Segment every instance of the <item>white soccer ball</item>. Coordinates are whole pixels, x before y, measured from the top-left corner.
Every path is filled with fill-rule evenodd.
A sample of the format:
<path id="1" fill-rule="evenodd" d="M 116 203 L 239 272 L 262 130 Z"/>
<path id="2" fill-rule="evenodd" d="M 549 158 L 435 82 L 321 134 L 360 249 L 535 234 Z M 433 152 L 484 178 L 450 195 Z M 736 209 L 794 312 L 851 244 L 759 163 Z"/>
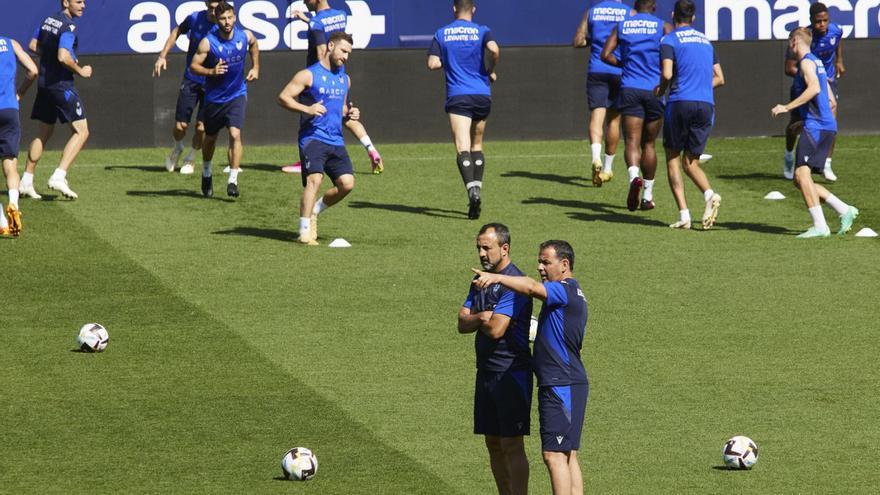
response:
<path id="1" fill-rule="evenodd" d="M 735 469 L 751 469 L 756 463 L 758 459 L 758 448 L 754 441 L 745 436 L 735 436 L 726 442 L 722 450 L 723 462 L 728 468 Z"/>
<path id="2" fill-rule="evenodd" d="M 107 347 L 109 340 L 109 335 L 107 331 L 102 325 L 95 323 L 88 323 L 81 328 L 77 337 L 77 342 L 81 350 L 87 352 L 101 352 Z"/>
<path id="3" fill-rule="evenodd" d="M 529 342 L 534 342 L 536 337 L 538 326 L 538 320 L 535 316 L 531 316 L 530 322 L 529 337 Z"/>
<path id="4" fill-rule="evenodd" d="M 312 479 L 316 474 L 318 467 L 318 460 L 311 450 L 301 447 L 297 447 L 286 452 L 281 461 L 281 467 L 286 478 L 296 481 L 306 481 Z"/>

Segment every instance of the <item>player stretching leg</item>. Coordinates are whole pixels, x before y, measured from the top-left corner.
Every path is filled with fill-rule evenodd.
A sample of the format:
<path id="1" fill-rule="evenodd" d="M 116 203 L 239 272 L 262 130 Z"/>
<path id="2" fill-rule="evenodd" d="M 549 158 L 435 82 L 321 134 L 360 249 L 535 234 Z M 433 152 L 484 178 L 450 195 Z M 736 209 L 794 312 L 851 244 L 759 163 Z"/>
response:
<path id="1" fill-rule="evenodd" d="M 172 30 L 155 63 L 153 77 L 160 77 L 162 70 L 167 69 L 167 55 L 174 46 L 179 36 L 187 35 L 189 41 L 184 74 L 177 102 L 175 116 L 175 124 L 172 132 L 174 145 L 164 165 L 169 172 L 173 171 L 184 149 L 183 141 L 194 110 L 198 107 L 197 121 L 191 148 L 184 159 L 184 163 L 180 170 L 180 174 L 193 174 L 195 155 L 201 149 L 204 136 L 204 90 L 205 78 L 192 73 L 189 67 L 200 42 L 216 24 L 214 10 L 220 2 L 219 0 L 206 0 L 207 10 L 193 13 Z"/>
<path id="2" fill-rule="evenodd" d="M 805 105 L 804 127 L 798 142 L 796 159 L 795 184 L 801 191 L 805 202 L 813 221 L 813 226 L 797 237 L 803 238 L 827 237 L 831 234 L 820 204 L 822 200 L 834 209 L 840 217 L 839 236 L 851 230 L 853 222 L 859 215 L 858 209 L 843 202 L 824 187 L 813 182 L 811 173 L 823 173 L 825 161 L 833 144 L 837 129 L 837 124 L 831 109 L 833 98 L 824 66 L 821 60 L 809 50 L 813 34 L 809 28 L 799 28 L 791 32 L 789 40 L 789 47 L 799 60 L 800 75 L 803 79 L 804 92 L 790 103 L 776 105 L 771 112 L 774 117 Z"/>
<path id="3" fill-rule="evenodd" d="M 601 61 L 601 52 L 607 38 L 616 25 L 629 15 L 629 8 L 621 4 L 621 0 L 608 0 L 597 4 L 587 10 L 576 32 L 572 43 L 575 48 L 590 45 L 590 55 L 587 79 L 587 93 L 590 112 L 589 131 L 592 160 L 592 181 L 594 186 L 599 187 L 613 178 L 613 163 L 620 136 L 620 116 L 616 104 L 620 88 L 621 69 Z M 600 157 L 604 133 L 605 148 L 604 163 Z M 615 56 L 620 57 L 619 51 Z"/>
<path id="4" fill-rule="evenodd" d="M 495 68 L 500 56 L 500 49 L 488 27 L 476 24 L 472 20 L 476 9 L 473 0 L 453 0 L 455 21 L 437 30 L 428 53 L 427 66 L 429 70 L 445 69 L 447 95 L 445 108 L 449 118 L 457 154 L 456 162 L 469 198 L 468 219 L 478 219 L 481 211 L 481 193 L 485 164 L 482 144 L 487 119 L 491 111 L 491 93 L 490 84 L 496 80 Z M 491 54 L 487 64 L 483 58 L 486 51 Z"/>

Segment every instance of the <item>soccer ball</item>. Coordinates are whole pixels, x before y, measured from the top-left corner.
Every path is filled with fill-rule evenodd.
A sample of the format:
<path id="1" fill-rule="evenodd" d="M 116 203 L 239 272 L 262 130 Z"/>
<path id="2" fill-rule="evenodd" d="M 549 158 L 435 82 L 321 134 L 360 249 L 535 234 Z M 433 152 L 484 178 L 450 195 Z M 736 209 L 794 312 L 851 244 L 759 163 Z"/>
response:
<path id="1" fill-rule="evenodd" d="M 756 463 L 758 459 L 758 448 L 754 441 L 747 437 L 743 436 L 735 436 L 726 442 L 722 450 L 723 462 L 728 468 L 735 469 L 751 469 Z"/>
<path id="2" fill-rule="evenodd" d="M 107 331 L 102 325 L 95 323 L 88 323 L 81 328 L 78 335 L 77 340 L 80 349 L 85 352 L 101 352 L 107 347 L 109 340 L 109 336 Z"/>
<path id="3" fill-rule="evenodd" d="M 282 470 L 286 478 L 296 481 L 306 481 L 312 479 L 315 475 L 318 468 L 318 463 L 317 459 L 310 449 L 301 447 L 297 447 L 286 452 L 281 461 Z"/>

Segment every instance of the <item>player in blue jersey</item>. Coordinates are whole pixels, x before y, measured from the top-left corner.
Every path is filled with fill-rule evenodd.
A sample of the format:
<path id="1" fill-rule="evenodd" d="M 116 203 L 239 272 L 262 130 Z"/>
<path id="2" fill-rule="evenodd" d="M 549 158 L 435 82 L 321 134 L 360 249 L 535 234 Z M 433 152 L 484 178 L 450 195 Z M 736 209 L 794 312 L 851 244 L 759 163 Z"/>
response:
<path id="1" fill-rule="evenodd" d="M 797 237 L 802 238 L 829 237 L 830 233 L 821 205 L 822 201 L 834 209 L 840 217 L 839 236 L 851 230 L 854 219 L 859 215 L 858 209 L 845 203 L 824 187 L 813 182 L 811 173 L 823 173 L 825 160 L 831 149 L 837 130 L 837 124 L 831 108 L 831 102 L 834 98 L 827 80 L 828 76 L 821 60 L 809 50 L 813 32 L 807 28 L 799 28 L 791 32 L 788 46 L 799 59 L 800 76 L 803 80 L 804 92 L 787 104 L 776 105 L 771 112 L 774 117 L 805 105 L 803 130 L 799 139 L 796 155 L 795 185 L 800 189 L 814 225 Z"/>
<path id="2" fill-rule="evenodd" d="M 464 334 L 475 333 L 475 343 L 477 371 L 474 396 L 474 434 L 485 435 L 485 443 L 489 453 L 491 469 L 500 494 L 526 494 L 528 490 L 529 467 L 522 436 L 530 434 L 530 414 L 532 391 L 532 373 L 529 337 L 532 309 L 532 299 L 498 284 L 478 288 L 472 284 L 467 297 L 458 315 L 458 332 Z M 477 250 L 483 270 L 492 273 L 511 276 L 525 276 L 509 259 L 510 231 L 504 224 L 490 223 L 481 228 L 476 239 Z"/>
<path id="3" fill-rule="evenodd" d="M 39 56 L 39 71 L 38 88 L 30 119 L 39 121 L 38 135 L 30 145 L 25 172 L 21 178 L 20 193 L 39 200 L 40 196 L 34 189 L 33 182 L 35 168 L 42 156 L 46 144 L 52 135 L 56 122 L 70 123 L 72 132 L 65 146 L 58 166 L 48 180 L 48 187 L 71 199 L 79 197 L 69 188 L 66 174 L 89 137 L 89 130 L 85 112 L 74 84 L 74 75 L 84 78 L 92 78 L 92 66 L 79 66 L 76 52 L 78 43 L 74 20 L 82 16 L 85 9 L 84 0 L 61 0 L 61 11 L 45 18 L 30 45 Z"/>
<path id="4" fill-rule="evenodd" d="M 537 268 L 543 282 L 537 282 L 526 276 L 512 276 L 473 270 L 478 276 L 473 282 L 480 290 L 498 283 L 520 294 L 543 300 L 533 352 L 533 368 L 537 377 L 540 426 L 543 458 L 550 474 L 553 494 L 583 494 L 583 479 L 577 457 L 589 390 L 587 376 L 580 357 L 588 315 L 587 301 L 579 283 L 573 277 L 575 254 L 569 243 L 561 240 L 551 240 L 540 244 Z"/>
<path id="5" fill-rule="evenodd" d="M 810 17 L 813 39 L 811 45 L 811 52 L 821 60 L 826 70 L 829 84 L 832 90 L 835 101 L 839 98 L 838 85 L 838 80 L 846 71 L 843 61 L 842 47 L 843 43 L 843 30 L 838 24 L 829 22 L 829 14 L 827 6 L 821 2 L 816 2 L 810 6 Z M 833 144 L 824 166 L 823 174 L 827 181 L 836 181 L 837 177 L 832 168 L 832 157 L 834 149 Z M 835 118 L 837 118 L 837 108 L 832 108 Z"/>
<path id="6" fill-rule="evenodd" d="M 601 52 L 605 42 L 613 29 L 629 15 L 629 8 L 622 4 L 622 0 L 607 0 L 596 4 L 586 11 L 573 39 L 574 48 L 590 46 L 590 54 L 586 88 L 590 113 L 589 128 L 592 162 L 592 181 L 594 186 L 599 187 L 613 178 L 613 163 L 620 136 L 620 115 L 615 104 L 620 90 L 621 69 L 601 61 Z M 605 147 L 604 163 L 600 156 L 602 150 L 603 134 Z M 615 55 L 619 58 L 619 50 Z"/>
<path id="7" fill-rule="evenodd" d="M 162 70 L 167 69 L 167 56 L 174 46 L 180 36 L 188 36 L 188 45 L 185 69 L 176 106 L 174 127 L 172 131 L 174 145 L 165 162 L 166 169 L 170 172 L 176 167 L 184 148 L 183 141 L 194 111 L 198 107 L 195 130 L 192 141 L 192 146 L 184 159 L 184 163 L 180 170 L 180 174 L 192 174 L 194 170 L 194 162 L 196 154 L 201 148 L 204 137 L 204 77 L 193 74 L 189 67 L 200 42 L 216 25 L 214 10 L 219 4 L 221 0 L 206 0 L 206 10 L 192 13 L 172 30 L 154 65 L 153 77 L 160 77 Z"/>
<path id="8" fill-rule="evenodd" d="M 674 30 L 661 39 L 661 55 L 662 63 L 661 82 L 657 89 L 657 96 L 664 96 L 669 89 L 664 121 L 663 138 L 668 170 L 668 180 L 679 210 L 679 220 L 669 227 L 687 229 L 691 228 L 691 218 L 686 199 L 681 171 L 683 156 L 684 171 L 703 193 L 705 202 L 702 227 L 705 231 L 715 224 L 722 197 L 714 192 L 705 174 L 700 167 L 700 157 L 704 150 L 714 123 L 714 88 L 724 85 L 724 75 L 711 42 L 704 34 L 692 27 L 696 11 L 693 0 L 679 0 L 675 3 L 673 15 Z"/>
<path id="9" fill-rule="evenodd" d="M 353 166 L 345 147 L 342 129 L 344 119 L 359 120 L 360 113 L 358 109 L 347 104 L 347 96 L 351 86 L 351 79 L 345 72 L 344 65 L 350 56 L 353 45 L 353 38 L 342 30 L 330 35 L 324 57 L 317 63 L 296 73 L 279 95 L 279 105 L 288 110 L 301 114 L 298 144 L 302 171 L 303 192 L 300 204 L 299 243 L 313 246 L 317 245 L 317 216 L 347 196 L 354 188 Z M 334 184 L 320 199 L 316 199 L 325 174 L 329 176 Z"/>
<path id="10" fill-rule="evenodd" d="M 500 50 L 489 27 L 473 23 L 473 16 L 476 9 L 473 0 L 453 0 L 455 21 L 437 30 L 428 53 L 427 66 L 429 70 L 444 69 L 446 81 L 446 102 L 445 107 L 450 123 L 457 155 L 456 161 L 469 198 L 468 219 L 479 219 L 481 208 L 481 193 L 485 164 L 483 149 L 483 138 L 487 120 L 491 110 L 491 85 L 497 78 L 495 71 L 500 55 Z M 487 62 L 484 57 L 486 50 L 491 54 Z"/>
<path id="11" fill-rule="evenodd" d="M 621 87 L 617 106 L 623 117 L 625 141 L 625 157 L 629 179 L 627 206 L 630 211 L 654 209 L 653 192 L 657 162 L 655 141 L 661 129 L 664 110 L 663 102 L 653 93 L 660 81 L 660 39 L 671 30 L 671 26 L 652 14 L 656 11 L 656 0 L 635 0 L 635 14 L 618 24 L 607 38 L 600 57 L 605 63 L 622 68 Z M 619 47 L 620 58 L 614 54 Z M 639 177 L 641 171 L 644 178 Z"/>
<path id="12" fill-rule="evenodd" d="M 327 42 L 331 34 L 336 31 L 345 31 L 347 26 L 347 13 L 331 8 L 327 0 L 305 0 L 304 2 L 308 10 L 314 13 L 311 17 L 304 12 L 294 11 L 292 15 L 309 24 L 307 35 L 308 41 L 307 66 L 311 66 L 318 62 L 327 51 Z M 368 134 L 366 129 L 361 121 L 349 119 L 345 121 L 345 126 L 363 145 L 370 159 L 372 172 L 380 175 L 384 170 L 384 163 L 382 158 Z M 282 168 L 286 172 L 296 172 L 300 170 L 295 165 Z M 352 105 L 349 99 L 348 105 Z"/>
<path id="13" fill-rule="evenodd" d="M 785 130 L 785 136 L 786 142 L 785 146 L 783 174 L 784 178 L 791 181 L 794 177 L 795 147 L 797 143 L 797 139 L 802 129 L 803 121 L 802 108 L 797 111 L 790 112 L 790 118 Z M 799 77 L 798 64 L 798 60 L 795 55 L 791 50 L 787 49 L 784 62 L 784 71 L 785 75 L 792 78 L 792 83 L 790 89 L 790 95 L 789 99 L 793 100 L 802 93 L 804 88 L 800 86 L 803 79 Z"/>
<path id="14" fill-rule="evenodd" d="M 8 190 L 9 203 L 4 212 L 0 210 L 0 235 L 18 236 L 21 232 L 22 226 L 19 204 L 19 193 L 20 179 L 17 167 L 21 133 L 19 114 L 19 101 L 38 75 L 38 67 L 17 41 L 7 37 L 0 36 L 0 156 Z M 21 65 L 27 72 L 17 88 L 16 83 L 17 65 Z"/>
<path id="15" fill-rule="evenodd" d="M 260 67 L 259 50 L 256 38 L 251 31 L 235 27 L 236 18 L 234 6 L 221 1 L 215 9 L 216 27 L 200 43 L 189 68 L 194 74 L 205 77 L 205 136 L 202 152 L 203 157 L 202 192 L 205 197 L 213 196 L 212 171 L 212 161 L 218 132 L 227 127 L 229 135 L 229 172 L 227 184 L 227 196 L 238 197 L 240 193 L 237 181 L 243 152 L 241 133 L 245 118 L 247 99 L 247 83 L 258 80 Z M 246 72 L 245 60 L 249 54 L 253 68 Z"/>

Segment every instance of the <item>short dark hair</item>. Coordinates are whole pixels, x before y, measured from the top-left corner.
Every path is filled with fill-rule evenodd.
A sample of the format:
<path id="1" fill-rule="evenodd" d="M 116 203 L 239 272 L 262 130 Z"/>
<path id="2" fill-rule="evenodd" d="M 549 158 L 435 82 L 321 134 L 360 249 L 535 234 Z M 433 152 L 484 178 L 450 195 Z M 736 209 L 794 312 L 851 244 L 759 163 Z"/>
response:
<path id="1" fill-rule="evenodd" d="M 234 7 L 230 4 L 226 2 L 221 0 L 219 4 L 214 8 L 214 13 L 215 17 L 219 19 L 222 14 L 228 11 L 234 11 Z"/>
<path id="2" fill-rule="evenodd" d="M 571 270 L 574 271 L 575 254 L 571 245 L 567 241 L 561 240 L 550 240 L 543 242 L 540 246 L 539 251 L 542 251 L 547 248 L 550 247 L 554 248 L 556 255 L 559 260 L 567 259 Z"/>
<path id="3" fill-rule="evenodd" d="M 638 11 L 648 10 L 656 7 L 656 0 L 635 0 L 634 8 Z"/>
<path id="4" fill-rule="evenodd" d="M 510 231 L 506 225 L 499 223 L 489 223 L 482 226 L 477 236 L 487 233 L 489 230 L 493 230 L 500 247 L 505 244 L 510 245 L 511 240 Z"/>
<path id="5" fill-rule="evenodd" d="M 338 43 L 340 40 L 344 40 L 348 42 L 353 45 L 353 40 L 352 36 L 344 31 L 340 30 L 341 31 L 336 31 L 331 34 L 328 40 L 328 44 L 331 43 Z"/>
<path id="6" fill-rule="evenodd" d="M 471 10 L 474 8 L 474 0 L 453 0 L 453 4 L 456 11 Z"/>
<path id="7" fill-rule="evenodd" d="M 818 2 L 811 5 L 809 11 L 811 19 L 820 13 L 828 12 L 828 8 L 823 2 Z"/>
<path id="8" fill-rule="evenodd" d="M 673 17 L 674 22 L 678 24 L 685 23 L 690 23 L 696 12 L 696 6 L 692 0 L 679 0 L 675 3 Z"/>

